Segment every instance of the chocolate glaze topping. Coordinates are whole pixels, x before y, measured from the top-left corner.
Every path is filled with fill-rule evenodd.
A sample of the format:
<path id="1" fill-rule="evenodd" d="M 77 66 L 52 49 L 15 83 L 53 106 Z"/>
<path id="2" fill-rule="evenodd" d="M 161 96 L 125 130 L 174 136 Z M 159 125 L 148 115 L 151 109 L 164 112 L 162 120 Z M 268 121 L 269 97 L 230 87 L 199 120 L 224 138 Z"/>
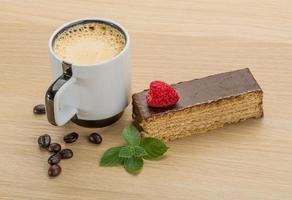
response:
<path id="1" fill-rule="evenodd" d="M 172 85 L 177 91 L 179 93 L 180 99 L 175 106 L 170 107 L 166 108 L 153 108 L 149 107 L 146 100 L 147 90 L 137 93 L 132 96 L 133 102 L 133 119 L 140 121 L 143 117 L 143 119 L 147 119 L 153 115 L 165 112 L 170 112 L 179 110 L 196 105 L 213 102 L 222 99 L 234 96 L 238 96 L 245 93 L 256 91 L 262 91 L 260 87 L 256 81 L 248 68 L 238 70 L 214 75 L 199 79 L 196 79 L 175 84 Z"/>

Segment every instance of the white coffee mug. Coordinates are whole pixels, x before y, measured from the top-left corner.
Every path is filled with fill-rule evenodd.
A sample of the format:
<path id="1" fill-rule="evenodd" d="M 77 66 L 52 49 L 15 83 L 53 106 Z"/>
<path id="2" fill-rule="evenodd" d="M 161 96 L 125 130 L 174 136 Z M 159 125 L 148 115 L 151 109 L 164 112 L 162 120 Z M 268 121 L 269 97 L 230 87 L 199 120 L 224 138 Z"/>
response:
<path id="1" fill-rule="evenodd" d="M 54 82 L 49 88 L 46 94 L 46 108 L 48 121 L 53 125 L 62 126 L 70 120 L 79 125 L 89 127 L 103 127 L 111 124 L 118 120 L 127 106 L 130 98 L 131 78 L 130 51 L 130 38 L 126 29 L 118 23 L 111 20 L 98 18 L 86 18 L 73 21 L 66 24 L 61 27 L 54 32 L 49 41 L 49 50 L 51 58 Z M 85 23 L 94 22 L 109 25 L 118 30 L 125 36 L 126 43 L 124 48 L 119 54 L 112 58 L 101 63 L 90 65 L 77 65 L 73 63 L 67 63 L 56 56 L 53 47 L 54 41 L 58 34 L 74 25 Z"/>

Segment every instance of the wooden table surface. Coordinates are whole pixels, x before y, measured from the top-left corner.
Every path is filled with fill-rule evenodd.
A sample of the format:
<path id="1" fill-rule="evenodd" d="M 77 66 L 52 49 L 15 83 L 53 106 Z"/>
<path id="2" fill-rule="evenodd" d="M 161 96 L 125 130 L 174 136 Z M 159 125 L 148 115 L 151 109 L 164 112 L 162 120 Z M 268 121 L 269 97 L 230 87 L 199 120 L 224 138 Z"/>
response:
<path id="1" fill-rule="evenodd" d="M 101 199 L 273 199 L 292 199 L 292 2 L 288 0 L 238 0 L 234 1 L 224 0 L 97 0 L 79 1 L 1 0 L 0 5 L 0 149 L 0 199 L 27 199 L 31 200 L 54 199 L 86 200 Z M 122 167 L 108 168 L 99 167 L 99 160 L 103 152 L 110 147 L 122 144 L 121 129 L 131 123 L 131 107 L 129 106 L 122 119 L 112 126 L 101 129 L 82 128 L 70 123 L 63 127 L 56 127 L 49 124 L 44 116 L 36 116 L 31 112 L 34 104 L 43 103 L 45 91 L 52 81 L 47 43 L 50 36 L 55 29 L 70 20 L 91 16 L 110 18 L 122 23 L 129 31 L 132 41 L 133 93 L 147 88 L 150 81 L 157 79 L 173 83 L 246 67 L 250 68 L 264 91 L 264 119 L 251 120 L 207 133 L 193 136 L 168 143 L 170 148 L 165 158 L 160 161 L 146 161 L 142 172 L 136 176 L 129 175 Z M 50 134 L 54 142 L 61 142 L 64 147 L 72 148 L 76 155 L 70 160 L 62 161 L 63 173 L 58 177 L 53 179 L 47 178 L 47 152 L 39 150 L 36 137 L 45 133 Z M 77 143 L 65 146 L 61 138 L 70 131 L 77 131 L 81 136 Z M 104 140 L 100 147 L 87 142 L 86 135 L 94 131 L 101 133 Z"/>

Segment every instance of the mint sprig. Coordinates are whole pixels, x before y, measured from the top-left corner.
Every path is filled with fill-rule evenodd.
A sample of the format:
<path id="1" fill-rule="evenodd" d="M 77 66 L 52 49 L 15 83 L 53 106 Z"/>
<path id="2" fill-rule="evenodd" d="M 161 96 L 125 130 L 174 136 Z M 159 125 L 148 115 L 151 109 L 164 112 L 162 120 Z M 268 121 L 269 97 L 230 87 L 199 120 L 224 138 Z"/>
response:
<path id="1" fill-rule="evenodd" d="M 100 166 L 116 166 L 123 165 L 126 170 L 130 173 L 135 174 L 139 173 L 143 167 L 143 163 L 144 163 L 143 159 L 148 160 L 157 160 L 161 158 L 168 148 L 163 142 L 155 138 L 148 137 L 146 138 L 141 138 L 141 135 L 137 129 L 133 126 L 128 127 L 123 129 L 122 134 L 125 141 L 127 145 L 122 146 L 118 147 L 114 147 L 107 150 L 103 155 L 100 161 Z"/>
<path id="2" fill-rule="evenodd" d="M 147 154 L 143 156 L 144 159 L 149 160 L 156 160 L 158 159 L 167 151 L 168 147 L 161 141 L 155 138 L 151 138 L 147 137 L 149 138 L 143 138 L 140 144 L 141 147 L 144 148 L 147 153 Z"/>
<path id="3" fill-rule="evenodd" d="M 117 155 L 121 158 L 130 158 L 134 155 L 133 154 L 131 150 L 131 147 L 129 146 L 125 146 L 121 148 L 119 154 Z"/>
<path id="4" fill-rule="evenodd" d="M 140 172 L 140 171 L 143 167 L 143 163 L 144 163 L 142 158 L 140 157 L 133 157 L 125 159 L 124 163 L 124 167 L 129 173 L 136 174 Z"/>
<path id="5" fill-rule="evenodd" d="M 134 126 L 130 126 L 128 127 L 123 129 L 122 134 L 124 139 L 127 143 L 129 145 L 139 145 L 141 140 L 141 137 L 139 132 Z"/>
<path id="6" fill-rule="evenodd" d="M 100 165 L 103 166 L 117 166 L 122 164 L 123 162 L 123 158 L 121 157 L 119 157 L 119 153 L 122 147 L 113 147 L 109 149 L 105 152 L 100 161 Z"/>

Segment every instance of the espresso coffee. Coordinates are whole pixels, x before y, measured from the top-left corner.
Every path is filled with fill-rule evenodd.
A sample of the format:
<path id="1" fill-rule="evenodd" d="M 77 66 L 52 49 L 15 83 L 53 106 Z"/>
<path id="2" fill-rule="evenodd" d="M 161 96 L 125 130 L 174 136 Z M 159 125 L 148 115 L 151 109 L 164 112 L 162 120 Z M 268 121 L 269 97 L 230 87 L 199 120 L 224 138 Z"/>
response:
<path id="1" fill-rule="evenodd" d="M 112 58 L 119 54 L 124 48 L 126 43 L 124 34 L 123 34 L 118 30 L 111 26 L 103 23 L 93 22 L 88 22 L 75 25 L 58 34 L 54 41 L 53 45 L 53 49 L 58 58 L 70 63 L 78 65 L 91 65 L 103 62 Z"/>

